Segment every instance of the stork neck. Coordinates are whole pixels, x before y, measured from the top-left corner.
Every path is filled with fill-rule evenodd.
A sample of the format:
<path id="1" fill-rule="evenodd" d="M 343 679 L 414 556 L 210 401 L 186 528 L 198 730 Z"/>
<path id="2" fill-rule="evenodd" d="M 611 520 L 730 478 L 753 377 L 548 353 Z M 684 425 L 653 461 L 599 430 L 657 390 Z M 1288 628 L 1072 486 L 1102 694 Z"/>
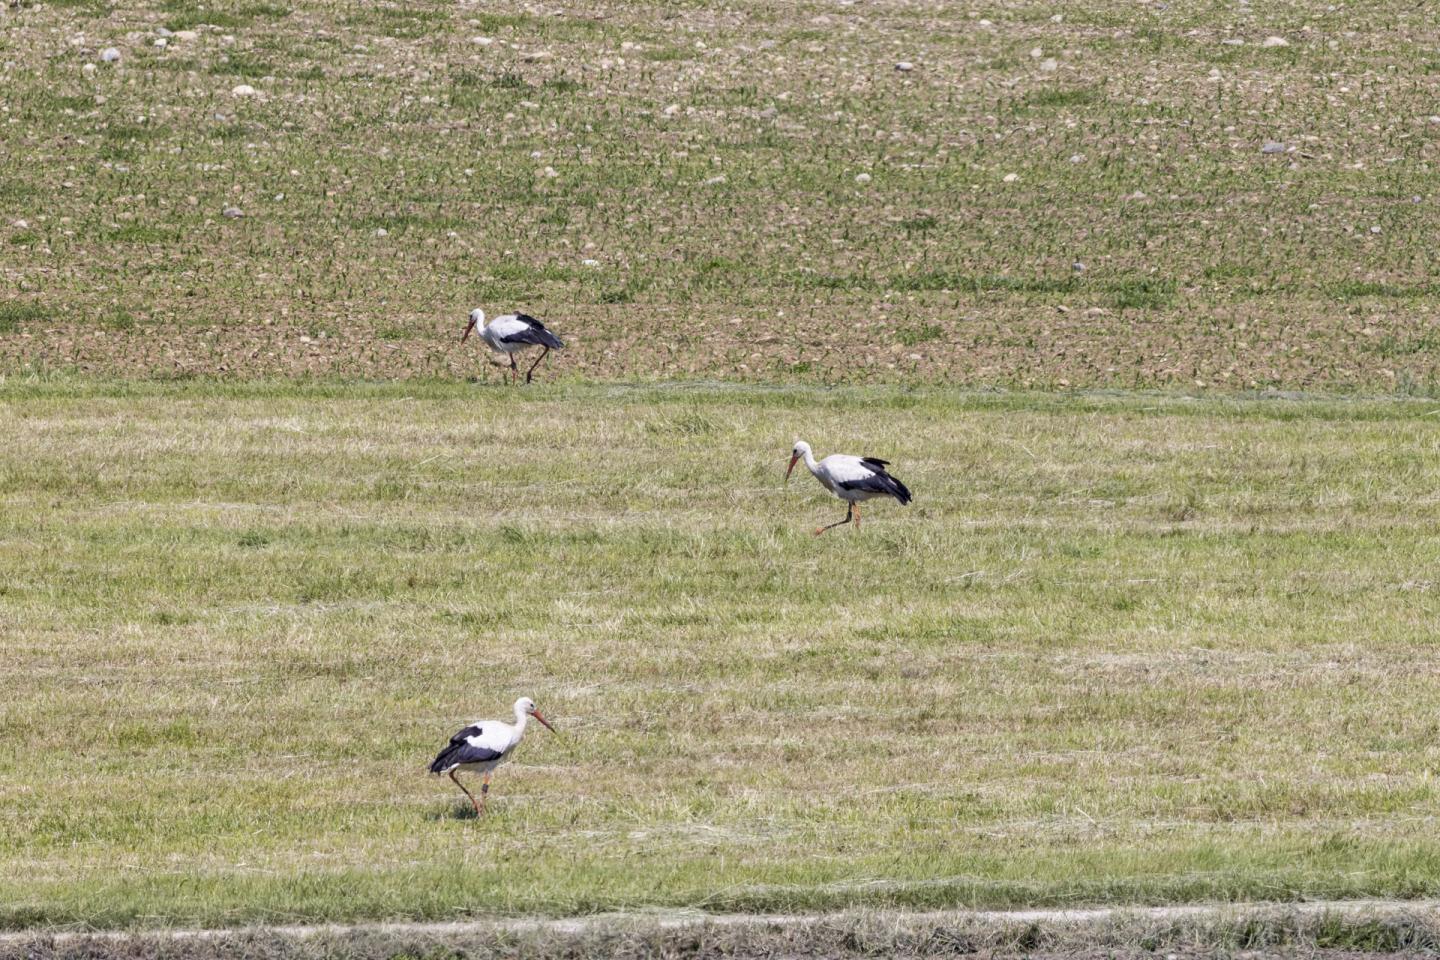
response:
<path id="1" fill-rule="evenodd" d="M 819 476 L 819 465 L 811 450 L 806 449 L 803 454 L 803 458 L 806 468 L 815 476 Z"/>
<path id="2" fill-rule="evenodd" d="M 529 714 L 517 707 L 515 710 L 515 728 L 517 735 L 522 734 L 524 731 L 529 718 Z"/>

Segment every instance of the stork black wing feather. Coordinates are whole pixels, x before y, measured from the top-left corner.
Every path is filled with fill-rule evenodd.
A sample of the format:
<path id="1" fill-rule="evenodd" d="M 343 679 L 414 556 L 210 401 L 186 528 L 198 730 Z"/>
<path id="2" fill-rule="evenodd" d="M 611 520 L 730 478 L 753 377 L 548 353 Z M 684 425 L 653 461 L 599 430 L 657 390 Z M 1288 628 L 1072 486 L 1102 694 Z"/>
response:
<path id="1" fill-rule="evenodd" d="M 873 472 L 862 479 L 839 482 L 839 487 L 848 490 L 863 490 L 878 494 L 892 496 L 902 505 L 908 504 L 912 498 L 910 492 L 901 481 L 889 474 L 884 468 L 887 462 L 871 458 L 863 458 L 862 463 Z"/>
<path id="2" fill-rule="evenodd" d="M 482 727 L 478 725 L 470 725 L 461 730 L 449 740 L 452 745 L 465 742 L 468 738 L 481 735 L 483 731 Z"/>
<path id="3" fill-rule="evenodd" d="M 436 756 L 429 769 L 431 773 L 439 774 L 461 765 L 487 762 L 498 759 L 504 754 L 487 748 L 473 746 L 468 742 L 468 738 L 481 735 L 482 730 L 481 726 L 473 725 L 465 728 L 451 738 L 449 745 Z"/>
<path id="4" fill-rule="evenodd" d="M 559 349 L 565 347 L 563 341 L 546 328 L 543 322 L 527 314 L 517 313 L 514 318 L 526 325 L 527 329 L 500 338 L 503 343 L 521 343 L 545 346 L 554 349 Z"/>

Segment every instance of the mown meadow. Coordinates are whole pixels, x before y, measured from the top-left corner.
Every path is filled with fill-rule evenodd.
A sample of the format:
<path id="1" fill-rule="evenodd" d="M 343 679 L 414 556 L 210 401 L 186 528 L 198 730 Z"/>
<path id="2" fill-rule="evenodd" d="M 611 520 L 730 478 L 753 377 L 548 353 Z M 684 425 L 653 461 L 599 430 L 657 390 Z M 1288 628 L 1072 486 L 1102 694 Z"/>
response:
<path id="1" fill-rule="evenodd" d="M 719 911 L 1423 895 L 1436 893 L 1436 715 L 1434 536 L 1440 424 L 1433 403 L 973 393 L 907 388 L 550 385 L 514 390 L 461 383 L 177 384 L 14 380 L 0 388 L 0 632 L 0 924 L 10 927 L 457 917 L 683 906 Z M 473 717 L 502 716 L 520 694 L 534 697 L 562 734 L 535 729 L 497 778 L 485 820 L 424 767 L 451 732 Z M 804 474 L 781 484 L 790 444 L 799 435 L 827 451 L 880 452 L 917 495 L 912 506 L 873 505 L 861 530 L 809 531 L 844 511 Z"/>

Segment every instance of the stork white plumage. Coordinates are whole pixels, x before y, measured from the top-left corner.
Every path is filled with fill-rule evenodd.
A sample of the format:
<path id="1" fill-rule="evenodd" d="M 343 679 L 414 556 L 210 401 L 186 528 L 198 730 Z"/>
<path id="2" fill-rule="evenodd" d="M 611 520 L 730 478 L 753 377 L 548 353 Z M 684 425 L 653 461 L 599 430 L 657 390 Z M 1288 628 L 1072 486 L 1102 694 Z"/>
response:
<path id="1" fill-rule="evenodd" d="M 796 441 L 785 477 L 787 481 L 796 463 L 803 459 L 807 468 L 828 491 L 848 504 L 846 517 L 840 521 L 817 528 L 814 532 L 817 536 L 834 526 L 843 525 L 853 520 L 858 529 L 861 523 L 858 503 L 877 497 L 891 496 L 902 505 L 908 504 L 912 498 L 906 486 L 887 472 L 888 461 L 867 457 L 833 454 L 817 462 L 809 444 L 804 441 Z"/>
<path id="2" fill-rule="evenodd" d="M 534 370 L 552 349 L 563 349 L 564 343 L 539 320 L 524 313 L 514 313 L 497 316 L 486 325 L 484 310 L 476 309 L 470 313 L 467 325 L 461 339 L 462 344 L 477 327 L 480 331 L 480 338 L 494 351 L 508 356 L 512 382 L 517 379 L 519 374 L 514 355 L 518 351 L 533 346 L 543 347 L 540 355 L 526 372 L 525 381 L 530 384 Z"/>
<path id="3" fill-rule="evenodd" d="M 432 774 L 448 774 L 471 801 L 478 816 L 482 816 L 493 770 L 510 757 L 523 738 L 530 715 L 554 733 L 554 728 L 546 721 L 530 698 L 522 697 L 514 703 L 515 722 L 511 724 L 496 720 L 481 720 L 468 725 L 453 736 L 448 745 L 436 756 L 429 769 Z M 473 794 L 458 780 L 457 771 L 483 772 L 481 791 L 481 801 L 477 803 Z"/>

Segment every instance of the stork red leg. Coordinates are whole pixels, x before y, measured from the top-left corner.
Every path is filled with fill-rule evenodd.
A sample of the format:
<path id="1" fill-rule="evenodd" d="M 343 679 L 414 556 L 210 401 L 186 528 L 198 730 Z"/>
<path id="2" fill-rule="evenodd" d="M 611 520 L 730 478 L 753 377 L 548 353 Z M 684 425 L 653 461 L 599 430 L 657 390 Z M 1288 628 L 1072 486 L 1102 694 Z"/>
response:
<path id="1" fill-rule="evenodd" d="M 511 374 L 511 382 L 512 384 L 518 381 L 518 367 L 513 353 L 509 354 Z"/>
<path id="2" fill-rule="evenodd" d="M 860 529 L 861 521 L 860 510 L 858 505 L 852 504 L 852 508 L 854 517 L 854 523 L 858 531 L 859 527 Z"/>
<path id="3" fill-rule="evenodd" d="M 471 792 L 457 779 L 455 770 L 451 770 L 449 776 L 471 801 L 478 818 L 482 813 L 482 809 Z M 487 773 L 485 783 L 486 787 L 488 788 L 489 775 Z"/>
<path id="4" fill-rule="evenodd" d="M 487 798 L 490 785 L 491 772 L 487 772 L 484 777 L 481 788 L 482 805 L 477 812 L 484 813 L 484 805 Z"/>
<path id="5" fill-rule="evenodd" d="M 817 528 L 813 533 L 817 536 L 822 534 L 827 530 L 837 526 L 846 524 L 851 522 L 855 507 L 853 502 L 848 505 L 846 517 L 840 521 Z"/>
<path id="6" fill-rule="evenodd" d="M 541 354 L 527 371 L 525 380 L 527 384 L 531 382 L 532 375 L 535 369 L 549 352 L 550 346 L 544 346 Z"/>

